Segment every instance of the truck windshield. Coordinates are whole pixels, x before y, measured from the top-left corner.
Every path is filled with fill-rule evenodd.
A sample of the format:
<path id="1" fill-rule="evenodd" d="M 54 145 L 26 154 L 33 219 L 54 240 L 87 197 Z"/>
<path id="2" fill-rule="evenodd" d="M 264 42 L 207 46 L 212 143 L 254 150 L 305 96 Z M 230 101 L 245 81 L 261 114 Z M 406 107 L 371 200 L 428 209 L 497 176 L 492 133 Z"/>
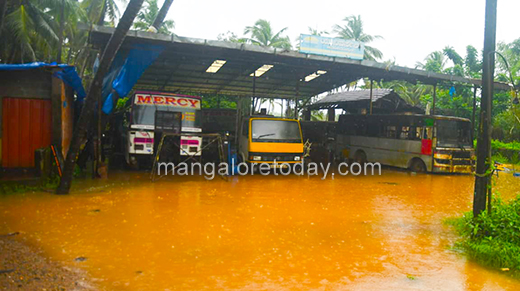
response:
<path id="1" fill-rule="evenodd" d="M 472 145 L 470 131 L 471 126 L 470 122 L 465 121 L 453 120 L 437 120 L 437 145 L 443 147 L 471 147 Z"/>
<path id="2" fill-rule="evenodd" d="M 277 142 L 298 143 L 302 143 L 301 138 L 300 129 L 299 125 L 297 121 L 283 120 L 256 119 L 252 121 L 252 142 Z"/>

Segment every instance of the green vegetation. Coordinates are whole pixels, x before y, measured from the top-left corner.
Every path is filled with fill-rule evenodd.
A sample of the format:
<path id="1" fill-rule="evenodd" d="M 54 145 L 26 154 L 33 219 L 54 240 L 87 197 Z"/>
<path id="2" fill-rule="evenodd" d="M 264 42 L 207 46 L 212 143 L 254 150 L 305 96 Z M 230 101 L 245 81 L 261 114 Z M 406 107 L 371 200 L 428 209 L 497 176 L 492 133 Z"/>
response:
<path id="1" fill-rule="evenodd" d="M 136 18 L 136 20 L 133 25 L 133 29 L 137 30 L 146 31 L 151 27 L 159 12 L 160 7 L 158 5 L 158 0 L 145 0 L 145 3 Z M 174 20 L 165 20 L 162 24 L 157 33 L 171 34 L 174 27 Z"/>
<path id="2" fill-rule="evenodd" d="M 273 33 L 270 22 L 264 19 L 260 19 L 255 22 L 254 26 L 248 26 L 244 29 L 244 33 L 246 36 L 245 41 L 252 44 L 285 49 L 290 50 L 292 47 L 290 40 L 288 36 L 281 36 L 287 29 L 286 27 L 275 33 Z"/>
<path id="3" fill-rule="evenodd" d="M 363 43 L 365 46 L 364 58 L 371 60 L 382 59 L 383 53 L 378 49 L 368 45 L 366 45 L 376 39 L 382 39 L 382 36 L 377 35 L 373 36 L 368 34 L 364 31 L 363 22 L 360 15 L 356 16 L 352 15 L 347 17 L 342 21 L 346 22 L 346 25 L 335 25 L 333 30 L 338 36 L 340 38 L 357 41 Z"/>
<path id="4" fill-rule="evenodd" d="M 520 164 L 520 142 L 516 141 L 513 141 L 509 143 L 504 142 L 497 140 L 492 140 L 491 144 L 492 148 L 493 160 L 497 162 L 509 164 Z"/>
<path id="5" fill-rule="evenodd" d="M 462 237 L 462 241 L 458 242 L 456 246 L 463 249 L 472 258 L 478 262 L 498 270 L 509 270 L 510 274 L 516 277 L 520 277 L 520 196 L 506 203 L 497 196 L 493 202 L 493 208 L 491 214 L 484 212 L 476 218 L 474 218 L 472 212 L 468 212 L 461 218 L 449 220 L 446 223 L 454 225 L 457 230 Z"/>
<path id="6" fill-rule="evenodd" d="M 44 181 L 38 180 L 30 180 L 21 182 L 19 181 L 3 181 L 0 185 L 0 194 L 4 195 L 13 194 L 20 194 L 22 193 L 33 192 L 52 191 L 56 188 L 59 182 L 59 178 L 55 177 L 53 178 L 49 178 Z"/>
<path id="7" fill-rule="evenodd" d="M 520 151 L 520 143 L 519 141 L 515 141 L 508 143 L 502 142 L 498 140 L 492 140 L 492 148 L 495 149 L 500 149 L 511 150 Z"/>

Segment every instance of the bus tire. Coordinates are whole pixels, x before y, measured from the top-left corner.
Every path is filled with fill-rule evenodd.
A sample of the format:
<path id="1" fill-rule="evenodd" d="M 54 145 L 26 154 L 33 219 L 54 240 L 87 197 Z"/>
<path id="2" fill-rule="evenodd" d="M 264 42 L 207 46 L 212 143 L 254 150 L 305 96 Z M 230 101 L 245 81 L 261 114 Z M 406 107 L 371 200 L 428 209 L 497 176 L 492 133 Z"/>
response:
<path id="1" fill-rule="evenodd" d="M 367 161 L 367 157 L 365 152 L 361 150 L 357 150 L 354 156 L 354 162 L 361 164 L 359 165 L 364 165 Z"/>
<path id="2" fill-rule="evenodd" d="M 426 172 L 426 166 L 424 162 L 419 158 L 415 158 L 410 161 L 410 165 L 409 169 L 413 172 L 422 173 Z"/>

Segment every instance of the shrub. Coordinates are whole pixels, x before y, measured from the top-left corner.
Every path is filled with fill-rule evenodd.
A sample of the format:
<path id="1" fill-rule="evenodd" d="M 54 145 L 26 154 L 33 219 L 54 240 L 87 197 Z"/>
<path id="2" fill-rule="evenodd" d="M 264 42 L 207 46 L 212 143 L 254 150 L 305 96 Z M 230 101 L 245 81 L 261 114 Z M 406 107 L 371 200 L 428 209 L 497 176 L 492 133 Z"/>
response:
<path id="1" fill-rule="evenodd" d="M 457 244 L 465 250 L 469 256 L 473 258 L 478 262 L 496 269 L 508 268 L 514 276 L 519 277 L 520 273 L 520 195 L 516 199 L 512 200 L 508 203 L 504 203 L 499 197 L 495 198 L 493 204 L 493 210 L 490 215 L 485 211 L 475 219 L 470 211 L 461 218 L 450 221 L 456 227 L 463 240 Z"/>

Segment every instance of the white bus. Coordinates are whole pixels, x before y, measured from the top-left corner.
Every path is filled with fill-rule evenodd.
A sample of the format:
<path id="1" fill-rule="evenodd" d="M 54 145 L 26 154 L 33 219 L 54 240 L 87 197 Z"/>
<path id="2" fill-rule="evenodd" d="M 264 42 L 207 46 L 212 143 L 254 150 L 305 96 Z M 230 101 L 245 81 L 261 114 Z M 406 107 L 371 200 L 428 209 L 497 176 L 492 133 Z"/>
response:
<path id="1" fill-rule="evenodd" d="M 335 155 L 340 159 L 347 159 L 362 163 L 369 161 L 402 168 L 406 168 L 416 172 L 470 173 L 474 171 L 475 156 L 471 136 L 471 123 L 469 119 L 455 117 L 422 115 L 341 115 L 338 120 Z"/>
<path id="2" fill-rule="evenodd" d="M 131 110 L 128 122 L 129 122 L 125 138 L 126 142 L 125 151 L 125 157 L 128 164 L 133 166 L 137 166 L 141 163 L 150 164 L 154 155 L 155 131 L 155 120 L 157 111 L 181 112 L 182 116 L 181 127 L 181 132 L 186 133 L 193 133 L 193 136 L 182 136 L 180 139 L 180 155 L 184 155 L 191 154 L 200 155 L 200 150 L 202 143 L 202 138 L 196 134 L 202 132 L 200 115 L 201 107 L 201 101 L 200 97 L 161 92 L 136 91 L 133 97 Z"/>

